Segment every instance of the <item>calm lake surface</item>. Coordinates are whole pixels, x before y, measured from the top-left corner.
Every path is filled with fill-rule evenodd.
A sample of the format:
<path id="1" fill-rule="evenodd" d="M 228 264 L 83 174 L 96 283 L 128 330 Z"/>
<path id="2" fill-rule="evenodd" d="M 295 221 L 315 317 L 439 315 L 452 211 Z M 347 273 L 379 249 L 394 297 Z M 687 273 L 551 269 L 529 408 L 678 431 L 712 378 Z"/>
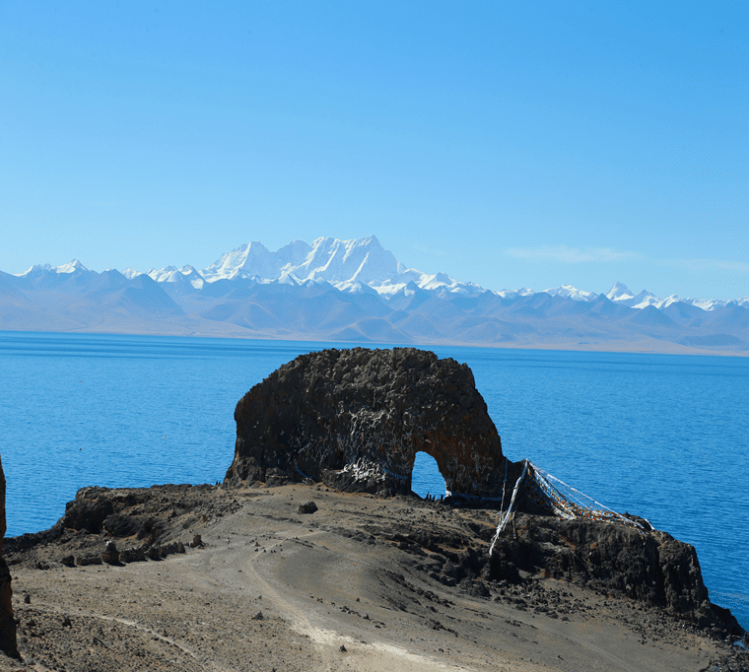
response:
<path id="1" fill-rule="evenodd" d="M 529 457 L 536 465 L 612 508 L 644 516 L 659 528 L 696 547 L 712 601 L 730 607 L 744 627 L 749 627 L 749 361 L 745 358 L 518 350 L 433 346 L 435 353 L 469 364 L 501 437 L 504 452 L 512 461 Z M 8 536 L 45 529 L 55 523 L 79 488 L 90 485 L 139 487 L 168 482 L 203 483 L 221 481 L 232 459 L 235 433 L 233 409 L 240 397 L 279 366 L 302 353 L 345 344 L 105 335 L 0 332 L 0 451 L 7 480 Z M 444 483 L 435 467 L 426 460 L 416 463 L 413 488 L 420 493 L 444 494 Z"/>

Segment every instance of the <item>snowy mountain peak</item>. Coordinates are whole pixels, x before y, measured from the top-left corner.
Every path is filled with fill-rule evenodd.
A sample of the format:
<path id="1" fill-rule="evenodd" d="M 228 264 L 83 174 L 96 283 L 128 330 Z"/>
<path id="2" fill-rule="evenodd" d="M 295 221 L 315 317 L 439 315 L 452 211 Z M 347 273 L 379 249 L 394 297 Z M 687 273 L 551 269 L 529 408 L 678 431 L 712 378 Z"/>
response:
<path id="1" fill-rule="evenodd" d="M 368 288 L 385 298 L 391 297 L 413 282 L 417 288 L 431 290 L 440 289 L 450 293 L 471 296 L 477 295 L 486 290 L 471 283 L 462 283 L 443 273 L 429 275 L 407 267 L 396 259 L 390 251 L 384 249 L 375 235 L 359 239 L 343 240 L 331 237 L 316 238 L 311 245 L 298 240 L 272 253 L 259 242 L 252 242 L 232 250 L 202 272 L 203 278 L 209 283 L 220 279 L 253 278 L 261 282 L 279 281 L 305 283 L 311 281 L 327 282 L 341 291 L 370 293 Z"/>
<path id="2" fill-rule="evenodd" d="M 564 284 L 559 287 L 544 290 L 544 292 L 552 296 L 558 296 L 571 299 L 577 301 L 592 301 L 596 299 L 598 295 L 593 292 L 578 289 L 571 285 Z"/>
<path id="3" fill-rule="evenodd" d="M 77 258 L 68 263 L 54 267 L 49 264 L 35 265 L 33 266 L 23 273 L 17 275 L 17 277 L 21 277 L 29 275 L 34 275 L 46 272 L 51 272 L 61 274 L 67 274 L 79 271 L 90 272 Z"/>
<path id="4" fill-rule="evenodd" d="M 383 282 L 397 275 L 399 265 L 392 253 L 383 249 L 379 242 L 374 236 L 361 239 L 343 240 L 332 238 L 319 238 L 314 241 L 305 261 L 293 271 L 298 278 L 322 278 L 334 284 L 342 282 L 357 282 L 370 285 Z"/>
<path id="5" fill-rule="evenodd" d="M 513 299 L 519 297 L 533 296 L 535 293 L 534 291 L 526 288 L 521 288 L 517 290 L 503 290 L 495 292 L 496 295 L 504 299 Z"/>
<path id="6" fill-rule="evenodd" d="M 275 280 L 292 276 L 301 281 L 322 279 L 332 284 L 357 282 L 369 285 L 386 280 L 397 274 L 402 267 L 390 252 L 383 249 L 376 237 L 372 236 L 363 239 L 341 240 L 329 237 L 316 238 L 311 245 L 298 239 L 274 252 L 269 251 L 262 243 L 255 241 L 239 247 L 224 255 L 201 273 L 209 283 L 219 279 L 248 278 L 260 278 L 266 280 Z"/>
<path id="7" fill-rule="evenodd" d="M 626 305 L 640 309 L 644 308 L 650 305 L 654 305 L 656 308 L 660 308 L 663 303 L 663 301 L 650 292 L 644 290 L 628 301 L 621 301 Z"/>
<path id="8" fill-rule="evenodd" d="M 73 273 L 77 271 L 89 271 L 78 259 L 73 259 L 70 263 L 66 264 L 56 267 L 56 273 Z"/>
<path id="9" fill-rule="evenodd" d="M 201 274 L 192 265 L 186 265 L 179 269 L 174 266 L 166 267 L 160 270 L 152 269 L 148 271 L 147 275 L 157 282 L 178 283 L 188 283 L 199 290 L 203 286 L 204 280 Z M 127 272 L 132 269 L 127 269 L 125 274 L 127 278 Z"/>
<path id="10" fill-rule="evenodd" d="M 617 281 L 611 289 L 606 295 L 613 302 L 633 308 L 642 309 L 652 305 L 659 309 L 663 303 L 663 301 L 647 290 L 643 290 L 636 295 L 623 283 Z"/>
<path id="11" fill-rule="evenodd" d="M 634 294 L 627 286 L 617 280 L 607 294 L 606 292 L 606 297 L 612 301 L 620 301 L 634 298 Z"/>
<path id="12" fill-rule="evenodd" d="M 32 266 L 24 272 L 16 275 L 16 277 L 21 277 L 29 275 L 32 275 L 48 271 L 52 271 L 54 267 L 47 263 L 48 264 L 40 264 Z"/>
<path id="13" fill-rule="evenodd" d="M 221 279 L 246 278 L 257 277 L 267 279 L 279 279 L 285 267 L 298 265 L 308 252 L 310 246 L 302 241 L 295 241 L 275 252 L 270 252 L 260 241 L 252 241 L 223 255 L 213 264 L 203 271 L 202 276 L 209 281 Z"/>

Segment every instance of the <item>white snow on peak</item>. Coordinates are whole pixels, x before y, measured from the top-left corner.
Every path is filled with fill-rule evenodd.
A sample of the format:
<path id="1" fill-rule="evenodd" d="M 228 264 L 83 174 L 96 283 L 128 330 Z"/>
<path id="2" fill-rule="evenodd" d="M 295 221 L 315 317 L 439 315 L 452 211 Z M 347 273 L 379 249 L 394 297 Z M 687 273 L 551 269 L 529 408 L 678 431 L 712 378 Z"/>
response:
<path id="1" fill-rule="evenodd" d="M 23 273 L 17 275 L 17 277 L 27 276 L 26 275 L 44 272 L 52 272 L 60 274 L 66 274 L 73 273 L 77 271 L 89 271 L 79 260 L 75 259 L 68 263 L 54 267 L 49 264 L 37 265 L 33 266 Z"/>
<path id="2" fill-rule="evenodd" d="M 620 302 L 633 308 L 642 309 L 653 304 L 656 308 L 660 308 L 663 301 L 651 293 L 644 290 L 631 299 L 626 301 L 622 300 Z"/>
<path id="3" fill-rule="evenodd" d="M 619 281 L 616 281 L 608 293 L 607 291 L 606 297 L 612 301 L 625 301 L 634 298 L 634 295 L 628 287 Z"/>
<path id="4" fill-rule="evenodd" d="M 368 294 L 377 295 L 377 291 L 371 287 L 358 281 L 351 281 L 338 283 L 336 285 L 338 290 L 353 294 Z"/>
<path id="5" fill-rule="evenodd" d="M 571 285 L 564 284 L 559 287 L 544 290 L 544 292 L 552 296 L 559 296 L 571 299 L 577 301 L 592 301 L 596 299 L 598 295 L 593 292 L 578 289 Z"/>
<path id="6" fill-rule="evenodd" d="M 617 281 L 606 295 L 613 302 L 633 308 L 642 309 L 653 304 L 657 309 L 663 301 L 645 289 L 636 295 L 624 284 Z"/>
<path id="7" fill-rule="evenodd" d="M 254 277 L 273 280 L 280 278 L 284 271 L 288 271 L 302 264 L 305 260 L 311 248 L 306 242 L 296 240 L 274 252 L 270 252 L 262 243 L 255 241 L 248 243 L 222 255 L 220 259 L 203 271 L 202 276 L 209 282 L 221 279 L 248 278 Z"/>
<path id="8" fill-rule="evenodd" d="M 257 241 L 241 246 L 224 255 L 201 274 L 209 282 L 224 278 L 256 278 L 263 281 L 291 282 L 291 277 L 299 283 L 322 280 L 342 291 L 358 293 L 368 291 L 363 288 L 368 286 L 386 299 L 403 289 L 411 281 L 424 290 L 442 288 L 452 293 L 472 295 L 482 292 L 481 288 L 471 283 L 461 283 L 443 273 L 428 275 L 413 269 L 409 269 L 397 260 L 392 253 L 384 249 L 374 235 L 360 239 L 342 240 L 330 237 L 317 238 L 311 245 L 298 240 L 274 252 L 270 251 Z"/>
<path id="9" fill-rule="evenodd" d="M 179 269 L 173 266 L 169 266 L 159 270 L 153 269 L 149 270 L 147 275 L 157 282 L 178 283 L 188 283 L 199 290 L 204 285 L 204 280 L 200 272 L 190 265 L 186 265 Z"/>
<path id="10" fill-rule="evenodd" d="M 686 299 L 685 302 L 707 311 L 711 311 L 717 308 L 721 308 L 733 305 L 749 308 L 749 295 L 735 300 L 730 300 Z"/>
<path id="11" fill-rule="evenodd" d="M 79 270 L 82 271 L 89 271 L 78 259 L 73 259 L 70 263 L 59 266 L 55 269 L 57 273 L 72 273 Z"/>
<path id="12" fill-rule="evenodd" d="M 126 268 L 123 272 L 122 270 L 122 275 L 126 277 L 128 279 L 132 279 L 138 276 L 143 274 L 143 273 L 134 269 L 130 268 Z"/>
<path id="13" fill-rule="evenodd" d="M 744 297 L 734 300 L 700 299 L 685 298 L 683 299 L 673 294 L 663 302 L 663 308 L 672 304 L 678 302 L 693 306 L 709 312 L 718 308 L 722 308 L 732 305 L 745 307 L 749 307 L 749 297 Z"/>
<path id="14" fill-rule="evenodd" d="M 279 277 L 275 281 L 279 284 L 294 286 L 299 286 L 303 283 L 298 280 L 295 276 L 289 273 L 284 273 Z M 271 281 L 265 279 L 266 284 Z"/>
<path id="15" fill-rule="evenodd" d="M 179 271 L 177 269 L 175 266 L 168 266 L 164 268 L 159 270 L 151 268 L 146 274 L 154 280 L 158 282 L 164 282 L 168 281 L 174 277 L 173 274 Z"/>
<path id="16" fill-rule="evenodd" d="M 445 273 L 439 272 L 432 275 L 423 275 L 419 282 L 417 282 L 417 286 L 422 289 L 432 290 L 442 287 L 448 287 L 454 285 L 457 281 L 448 276 Z"/>
<path id="17" fill-rule="evenodd" d="M 322 278 L 333 284 L 340 282 L 358 282 L 369 285 L 380 283 L 398 274 L 400 265 L 390 251 L 384 250 L 375 236 L 371 236 L 363 239 L 343 240 L 332 238 L 319 238 L 314 241 L 303 263 L 294 268 L 292 272 L 299 278 L 310 279 Z"/>
<path id="18" fill-rule="evenodd" d="M 645 290 L 635 296 L 623 283 L 617 282 L 607 294 L 608 298 L 617 303 L 636 309 L 643 309 L 651 305 L 658 309 L 666 308 L 677 303 L 694 306 L 705 311 L 710 311 L 730 305 L 736 305 L 749 307 L 749 296 L 736 300 L 722 300 L 683 298 L 675 294 L 669 296 L 664 300 Z"/>
<path id="19" fill-rule="evenodd" d="M 22 277 L 28 275 L 39 273 L 47 271 L 52 271 L 54 267 L 49 264 L 41 264 L 37 265 L 32 266 L 24 272 L 19 274 L 14 274 L 18 277 Z"/>
<path id="20" fill-rule="evenodd" d="M 376 292 L 385 298 L 389 298 L 402 291 L 408 296 L 414 293 L 417 289 L 426 290 L 439 290 L 444 293 L 466 296 L 474 296 L 482 293 L 486 290 L 472 283 L 462 283 L 443 273 L 431 274 L 426 274 L 413 269 L 403 269 L 403 271 L 379 284 L 374 283 L 370 285 Z"/>
<path id="21" fill-rule="evenodd" d="M 521 288 L 517 290 L 501 290 L 494 293 L 504 299 L 513 299 L 519 297 L 532 296 L 536 293 L 532 290 L 524 288 Z"/>
<path id="22" fill-rule="evenodd" d="M 689 300 L 683 300 L 678 296 L 674 294 L 669 296 L 663 300 L 658 300 L 652 303 L 658 308 L 664 308 L 676 303 L 682 302 L 683 303 L 689 303 Z"/>

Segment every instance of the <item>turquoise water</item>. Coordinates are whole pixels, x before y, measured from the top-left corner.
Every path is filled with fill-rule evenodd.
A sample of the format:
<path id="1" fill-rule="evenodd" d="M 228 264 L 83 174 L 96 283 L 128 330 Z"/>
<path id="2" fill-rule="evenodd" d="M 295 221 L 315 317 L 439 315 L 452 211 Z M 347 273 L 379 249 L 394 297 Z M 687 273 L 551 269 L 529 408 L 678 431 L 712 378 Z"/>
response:
<path id="1" fill-rule="evenodd" d="M 435 347 L 436 354 L 469 364 L 501 436 L 504 452 L 512 461 L 527 457 L 545 470 L 610 507 L 648 517 L 654 525 L 695 546 L 713 602 L 730 607 L 746 628 L 749 620 L 749 359 L 735 358 Z M 0 332 L 0 450 L 7 479 L 8 536 L 48 528 L 63 514 L 65 504 L 83 486 L 144 486 L 167 482 L 215 482 L 221 480 L 234 454 L 234 405 L 251 386 L 300 353 L 343 344 L 106 335 Z M 414 467 L 414 489 L 420 493 L 444 494 L 444 481 L 427 461 Z"/>

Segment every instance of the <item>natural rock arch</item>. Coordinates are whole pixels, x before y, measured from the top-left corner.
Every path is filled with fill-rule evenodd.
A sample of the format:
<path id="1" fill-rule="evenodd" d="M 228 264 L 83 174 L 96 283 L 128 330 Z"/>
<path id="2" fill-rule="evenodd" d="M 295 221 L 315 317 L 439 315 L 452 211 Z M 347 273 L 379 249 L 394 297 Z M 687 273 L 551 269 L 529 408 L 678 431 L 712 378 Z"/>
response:
<path id="1" fill-rule="evenodd" d="M 226 475 L 226 482 L 267 480 L 279 477 L 307 477 L 319 481 L 355 462 L 378 465 L 385 474 L 399 479 L 408 492 L 416 452 L 421 450 L 434 457 L 450 491 L 461 494 L 496 496 L 501 493 L 505 464 L 500 438 L 478 391 L 470 368 L 451 359 L 439 359 L 434 353 L 412 348 L 377 350 L 358 348 L 347 350 L 331 349 L 299 356 L 256 385 L 236 404 L 237 437 L 234 460 Z"/>

